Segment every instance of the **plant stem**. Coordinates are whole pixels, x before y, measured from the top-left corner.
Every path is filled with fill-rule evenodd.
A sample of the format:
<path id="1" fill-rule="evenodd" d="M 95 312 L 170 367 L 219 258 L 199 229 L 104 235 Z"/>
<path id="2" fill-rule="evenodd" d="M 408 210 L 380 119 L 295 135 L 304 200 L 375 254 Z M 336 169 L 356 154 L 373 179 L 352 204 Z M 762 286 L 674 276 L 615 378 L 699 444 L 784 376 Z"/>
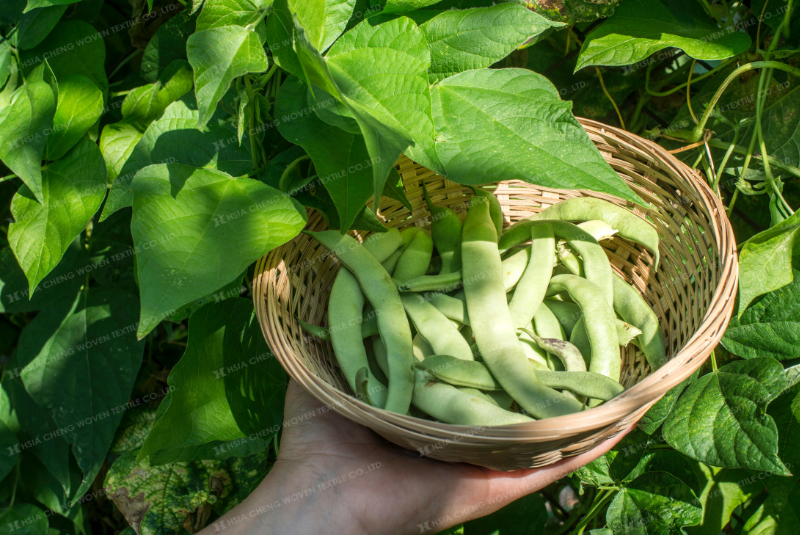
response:
<path id="1" fill-rule="evenodd" d="M 112 71 L 108 76 L 109 80 L 125 65 L 136 57 L 138 54 L 143 53 L 143 50 L 137 49 L 130 54 L 119 63 Z"/>
<path id="2" fill-rule="evenodd" d="M 11 180 L 19 177 L 15 174 L 11 174 L 0 178 L 0 183 L 2 183 L 6 181 Z"/>
<path id="3" fill-rule="evenodd" d="M 710 355 L 711 359 L 712 369 L 714 372 L 718 371 L 718 368 L 717 363 L 715 357 L 715 353 L 713 349 Z"/>
<path id="4" fill-rule="evenodd" d="M 769 163 L 774 166 L 784 170 L 800 178 L 800 168 L 784 163 L 782 161 L 770 156 L 768 156 Z M 726 149 L 733 145 L 727 143 L 722 141 L 712 139 L 707 143 L 714 147 Z M 733 151 L 739 154 L 747 154 L 747 150 L 738 146 L 734 146 Z M 752 155 L 752 158 L 759 160 L 764 159 L 759 155 Z"/>
<path id="5" fill-rule="evenodd" d="M 251 154 L 253 162 L 253 170 L 257 169 L 260 166 L 258 161 L 259 155 L 257 149 L 255 123 L 255 115 L 251 110 L 249 122 L 250 130 L 248 135 L 250 139 L 251 149 Z M 255 100 L 249 75 L 245 75 L 244 78 L 246 89 L 250 103 L 254 102 Z"/>
<path id="6" fill-rule="evenodd" d="M 687 86 L 689 83 L 684 83 L 664 92 L 660 92 L 650 89 L 649 86 L 650 68 L 646 73 L 645 88 L 648 94 L 659 97 L 667 96 Z M 722 63 L 718 66 L 711 70 L 698 76 L 693 79 L 695 83 L 715 73 L 731 64 L 735 60 L 731 59 Z"/>
<path id="7" fill-rule="evenodd" d="M 790 21 L 792 9 L 793 0 L 788 0 L 786 13 L 785 14 L 783 25 L 783 37 L 786 41 L 790 38 Z"/>
<path id="8" fill-rule="evenodd" d="M 13 508 L 15 502 L 15 498 L 19 480 L 21 463 L 18 461 L 15 467 L 15 472 L 14 483 L 9 505 L 9 509 Z"/>
<path id="9" fill-rule="evenodd" d="M 723 159 L 716 173 L 716 176 L 713 185 L 713 189 L 718 196 L 720 196 L 718 185 L 726 165 L 736 146 L 738 139 L 739 132 L 739 128 L 734 129 L 734 137 L 732 142 L 729 146 Z"/>
<path id="10" fill-rule="evenodd" d="M 622 128 L 624 130 L 626 129 L 625 124 L 620 111 L 616 103 L 613 98 L 608 91 L 605 84 L 599 67 L 595 66 L 595 69 L 599 79 L 600 84 L 606 96 L 613 106 L 616 112 Z"/>
<path id="11" fill-rule="evenodd" d="M 698 122 L 697 118 L 692 108 L 691 103 L 691 86 L 692 76 L 696 62 L 693 58 L 692 65 L 689 70 L 688 79 L 686 83 L 686 93 L 687 105 L 691 116 L 696 125 Z"/>
<path id="12" fill-rule="evenodd" d="M 585 528 L 610 500 L 614 495 L 615 491 L 611 490 L 605 490 L 596 496 L 592 508 L 587 513 L 583 520 L 581 520 L 573 531 L 571 535 L 581 535 Z"/>
<path id="13" fill-rule="evenodd" d="M 248 25 L 247 25 L 246 29 L 253 31 L 267 16 L 270 12 L 272 8 L 264 8 L 266 9 L 262 10 L 260 14 L 258 19 L 254 22 Z"/>

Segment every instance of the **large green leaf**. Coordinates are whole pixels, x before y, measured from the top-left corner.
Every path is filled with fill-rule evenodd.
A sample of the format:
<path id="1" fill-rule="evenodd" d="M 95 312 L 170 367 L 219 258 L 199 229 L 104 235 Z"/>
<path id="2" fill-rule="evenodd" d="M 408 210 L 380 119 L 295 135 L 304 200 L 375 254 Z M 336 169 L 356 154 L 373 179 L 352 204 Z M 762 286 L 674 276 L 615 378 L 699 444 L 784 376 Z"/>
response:
<path id="1" fill-rule="evenodd" d="M 678 385 L 669 390 L 665 395 L 648 410 L 638 423 L 637 428 L 641 430 L 647 434 L 652 435 L 666 419 L 669 415 L 686 387 L 697 379 L 700 371 L 696 371 L 695 373 Z"/>
<path id="2" fill-rule="evenodd" d="M 186 45 L 188 38 L 195 30 L 197 16 L 191 14 L 185 9 L 162 25 L 148 43 L 142 58 L 140 72 L 141 77 L 146 81 L 152 83 L 156 82 L 161 74 L 174 60 L 187 60 Z"/>
<path id="3" fill-rule="evenodd" d="M 238 179 L 218 171 L 192 168 L 179 164 L 156 164 L 139 171 L 131 185 L 134 194 L 132 232 L 136 247 L 142 246 L 137 256 L 137 267 L 142 306 L 138 337 L 143 337 L 180 306 L 211 293 L 230 282 L 259 257 L 297 235 L 306 222 L 305 210 L 297 203 L 282 193 L 258 181 L 245 178 Z"/>
<path id="4" fill-rule="evenodd" d="M 780 515 L 789 503 L 791 495 L 800 493 L 797 475 L 800 465 L 800 452 L 796 447 L 800 438 L 800 385 L 796 385 L 783 393 L 768 406 L 768 414 L 774 418 L 778 432 L 778 452 L 782 461 L 795 475 L 791 477 L 773 477 L 766 481 L 776 514 Z"/>
<path id="5" fill-rule="evenodd" d="M 37 46 L 46 38 L 57 24 L 69 5 L 59 5 L 57 6 L 47 7 L 35 9 L 23 15 L 16 24 L 16 31 L 12 36 L 12 44 L 15 40 L 17 47 L 21 50 L 27 50 Z"/>
<path id="6" fill-rule="evenodd" d="M 302 112 L 308 108 L 305 96 L 307 86 L 297 78 L 290 78 L 281 86 L 275 104 L 276 117 L 282 118 L 277 127 L 281 134 L 292 143 L 302 146 L 311 158 L 321 182 L 330 195 L 339 216 L 339 224 L 330 228 L 349 229 L 363 209 L 365 204 L 373 194 L 372 181 L 371 159 L 362 135 L 348 132 L 323 122 L 314 113 Z"/>
<path id="7" fill-rule="evenodd" d="M 256 73 L 266 71 L 268 67 L 268 61 L 260 40 L 255 32 L 238 26 L 223 26 L 202 31 L 192 34 L 187 41 L 187 57 L 194 70 L 195 90 L 199 109 L 198 128 L 204 127 L 214 113 L 218 102 L 228 89 L 234 78 L 250 73 Z"/>
<path id="8" fill-rule="evenodd" d="M 27 83 L 12 95 L 12 101 L 0 116 L 0 158 L 6 166 L 22 179 L 38 200 L 43 201 L 41 166 L 46 144 L 47 137 L 56 110 L 57 88 L 43 81 Z"/>
<path id="9" fill-rule="evenodd" d="M 8 236 L 9 243 L 28 279 L 31 294 L 42 280 L 56 267 L 74 239 L 78 236 L 99 208 L 105 196 L 106 188 L 106 168 L 100 151 L 94 143 L 84 138 L 62 159 L 50 164 L 43 175 L 43 203 L 39 204 L 26 186 L 21 187 L 13 199 L 11 209 L 16 222 L 9 225 Z"/>
<path id="10" fill-rule="evenodd" d="M 48 519 L 44 512 L 35 505 L 24 503 L 18 503 L 14 507 L 0 511 L 0 535 L 48 535 Z"/>
<path id="11" fill-rule="evenodd" d="M 0 43 L 0 87 L 3 87 L 9 78 L 12 68 L 15 68 L 15 62 L 11 50 L 11 46 L 7 40 Z"/>
<path id="12" fill-rule="evenodd" d="M 789 471 L 777 456 L 778 444 L 778 434 L 774 419 L 765 413 L 766 405 L 782 391 L 786 384 L 781 364 L 770 357 L 744 361 L 735 361 L 701 377 L 688 387 L 664 424 L 664 436 L 670 445 L 688 456 L 710 465 L 728 468 L 749 468 L 755 470 L 767 470 L 780 475 L 788 475 Z"/>
<path id="13" fill-rule="evenodd" d="M 707 477 L 706 484 L 699 498 L 703 508 L 703 517 L 701 523 L 688 531 L 692 535 L 718 535 L 730 521 L 735 509 L 761 491 L 764 482 L 763 477 L 754 477 L 746 470 L 714 469 L 701 465 L 701 470 Z"/>
<path id="14" fill-rule="evenodd" d="M 47 138 L 46 159 L 52 161 L 63 157 L 81 138 L 100 117 L 104 110 L 103 101 L 103 93 L 93 82 L 84 76 L 74 75 L 58 80 L 58 101 L 52 128 Z"/>
<path id="15" fill-rule="evenodd" d="M 126 162 L 143 136 L 143 132 L 139 120 L 123 120 L 116 123 L 109 124 L 104 127 L 100 136 L 99 147 L 106 163 L 108 181 L 114 183 Z"/>
<path id="16" fill-rule="evenodd" d="M 171 371 L 168 382 L 172 390 L 170 405 L 155 424 L 139 454 L 140 459 L 165 449 L 181 451 L 172 457 L 173 461 L 193 461 L 192 447 L 215 442 L 259 439 L 267 441 L 280 427 L 286 382 L 284 372 L 264 341 L 250 301 L 236 297 L 205 305 L 196 311 L 189 320 L 189 335 L 186 353 Z"/>
<path id="17" fill-rule="evenodd" d="M 567 189 L 591 189 L 642 204 L 641 200 L 609 166 L 570 111 L 571 103 L 560 101 L 557 90 L 544 76 L 522 69 L 484 70 L 465 71 L 431 87 L 437 141 L 436 150 L 450 180 L 466 184 L 481 184 L 491 181 L 520 179 L 547 187 Z"/>
<path id="18" fill-rule="evenodd" d="M 134 120 L 138 121 L 145 127 L 162 115 L 168 106 L 190 91 L 193 86 L 193 79 L 191 67 L 185 60 L 176 60 L 165 68 L 155 83 L 149 84 L 136 88 L 126 96 L 121 108 L 123 118 L 130 121 Z"/>
<path id="19" fill-rule="evenodd" d="M 197 22 L 196 28 L 198 32 L 208 29 L 226 26 L 238 26 L 245 27 L 255 23 L 259 20 L 262 10 L 266 9 L 271 2 L 267 0 L 206 0 Z"/>
<path id="20" fill-rule="evenodd" d="M 800 227 L 800 213 L 796 213 L 774 226 L 748 239 L 743 246 L 739 255 L 739 291 L 738 314 L 740 319 L 751 302 L 757 297 L 785 286 L 793 281 L 792 264 L 792 257 Z"/>
<path id="21" fill-rule="evenodd" d="M 88 488 L 102 465 L 129 398 L 144 351 L 144 342 L 137 341 L 135 337 L 137 301 L 131 294 L 111 289 L 94 289 L 82 293 L 74 300 L 64 298 L 42 311 L 24 330 L 19 340 L 18 353 L 25 388 L 31 396 L 49 415 L 72 447 L 72 451 L 84 475 L 82 489 Z"/>
<path id="22" fill-rule="evenodd" d="M 2 481 L 13 469 L 17 462 L 21 450 L 19 441 L 13 432 L 1 418 L 0 421 L 0 452 L 2 452 L 2 456 L 0 456 L 0 481 Z"/>
<path id="23" fill-rule="evenodd" d="M 744 358 L 752 358 L 768 356 L 781 360 L 792 359 L 800 356 L 800 282 L 800 271 L 794 270 L 793 280 L 789 284 L 769 293 L 756 303 L 745 310 L 741 317 L 733 317 L 721 342 L 724 347 L 733 353 Z"/>
<path id="24" fill-rule="evenodd" d="M 293 15 L 306 31 L 306 37 L 315 49 L 323 52 L 329 48 L 345 29 L 356 5 L 356 0 L 276 0 L 272 5 L 273 12 L 267 20 L 267 38 L 276 63 L 282 68 L 298 77 L 302 77 L 303 72 L 293 47 L 294 35 Z"/>
<path id="25" fill-rule="evenodd" d="M 485 8 L 445 11 L 420 24 L 430 50 L 431 64 L 429 71 L 429 80 L 433 83 L 463 71 L 488 67 L 507 56 L 518 47 L 534 38 L 546 36 L 553 28 L 558 28 L 564 25 L 549 20 L 519 4 L 507 3 Z"/>
<path id="26" fill-rule="evenodd" d="M 747 50 L 751 42 L 747 33 L 722 29 L 715 26 L 704 12 L 700 4 L 691 0 L 625 0 L 601 26 L 588 35 L 582 46 L 576 69 L 594 65 L 622 66 L 639 62 L 657 51 L 669 47 L 679 48 L 692 58 L 707 60 L 719 60 L 731 57 Z"/>
<path id="27" fill-rule="evenodd" d="M 218 169 L 235 176 L 243 175 L 252 169 L 252 159 L 249 152 L 249 143 L 238 145 L 235 132 L 213 123 L 208 125 L 202 130 L 198 130 L 198 111 L 184 101 L 178 101 L 169 106 L 160 119 L 151 123 L 144 134 L 131 151 L 112 186 L 101 217 L 101 222 L 121 208 L 132 205 L 133 196 L 129 188 L 135 174 L 141 169 L 149 165 L 167 162 L 175 162 L 194 167 Z M 131 141 L 135 137 L 126 125 L 124 130 L 119 131 L 120 137 L 110 138 L 120 142 L 104 145 L 123 153 L 120 158 L 124 157 L 124 137 Z"/>
<path id="28" fill-rule="evenodd" d="M 81 75 L 87 77 L 105 93 L 109 89 L 104 65 L 106 53 L 104 41 L 100 34 L 88 23 L 78 20 L 66 20 L 59 23 L 47 37 L 38 46 L 19 54 L 24 74 L 27 79 L 31 72 L 42 67 L 42 63 L 45 58 L 58 80 L 74 75 Z"/>
<path id="29" fill-rule="evenodd" d="M 640 535 L 662 533 L 667 534 L 680 533 L 683 527 L 697 525 L 702 519 L 702 507 L 698 499 L 687 485 L 667 472 L 647 472 L 637 478 L 618 492 L 610 504 L 606 513 L 606 520 L 610 528 L 615 532 Z"/>

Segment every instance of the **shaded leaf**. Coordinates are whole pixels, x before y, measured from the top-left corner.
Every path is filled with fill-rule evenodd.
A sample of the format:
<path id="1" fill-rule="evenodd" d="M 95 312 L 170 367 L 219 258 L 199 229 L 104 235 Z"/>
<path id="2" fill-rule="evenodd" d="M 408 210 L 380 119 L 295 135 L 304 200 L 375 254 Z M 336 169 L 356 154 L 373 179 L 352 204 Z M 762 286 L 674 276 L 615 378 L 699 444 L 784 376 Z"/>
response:
<path id="1" fill-rule="evenodd" d="M 21 450 L 19 441 L 13 432 L 1 418 L 0 420 L 0 452 L 3 452 L 0 456 L 0 481 L 2 481 L 13 469 L 17 462 Z"/>
<path id="2" fill-rule="evenodd" d="M 47 37 L 59 21 L 69 5 L 58 5 L 56 6 L 35 9 L 23 15 L 21 19 L 17 22 L 17 29 L 14 36 L 16 40 L 17 46 L 20 50 L 27 50 L 37 46 Z"/>
<path id="3" fill-rule="evenodd" d="M 127 95 L 122 105 L 121 111 L 123 118 L 129 121 L 137 121 L 145 127 L 164 113 L 168 106 L 190 91 L 193 87 L 191 66 L 184 60 L 176 60 L 165 68 L 155 83 L 138 87 Z"/>
<path id="4" fill-rule="evenodd" d="M 646 433 L 652 435 L 666 419 L 669 415 L 674 407 L 680 396 L 688 385 L 695 381 L 699 375 L 699 369 L 680 384 L 672 388 L 657 402 L 648 410 L 638 423 L 637 427 Z"/>
<path id="5" fill-rule="evenodd" d="M 0 512 L 0 535 L 44 535 L 48 535 L 48 520 L 43 511 L 32 504 L 18 503 L 14 507 Z"/>
<path id="6" fill-rule="evenodd" d="M 23 12 L 23 13 L 27 13 L 34 9 L 39 8 L 44 8 L 53 6 L 66 5 L 73 4 L 82 0 L 27 0 L 27 4 Z"/>
<path id="7" fill-rule="evenodd" d="M 526 535 L 540 531 L 548 519 L 548 513 L 545 505 L 545 501 L 538 493 L 533 493 L 515 501 L 499 510 L 481 518 L 467 522 L 463 526 L 463 535 Z"/>
<path id="8" fill-rule="evenodd" d="M 65 155 L 97 121 L 104 110 L 103 101 L 103 93 L 92 81 L 83 76 L 75 75 L 59 80 L 58 87 L 58 101 L 56 111 L 54 116 L 52 129 L 47 138 L 46 153 L 46 160 L 57 160 Z"/>
<path id="9" fill-rule="evenodd" d="M 197 16 L 190 14 L 188 10 L 184 10 L 163 24 L 149 41 L 142 57 L 140 75 L 145 81 L 152 83 L 157 81 L 168 65 L 177 60 L 187 60 L 186 45 L 188 38 L 195 30 Z"/>
<path id="10" fill-rule="evenodd" d="M 619 66 L 632 64 L 645 59 L 652 54 L 667 47 L 681 48 L 691 58 L 709 60 L 722 60 L 736 55 L 747 50 L 752 42 L 745 32 L 723 30 L 714 25 L 705 13 L 699 3 L 688 0 L 673 0 L 669 3 L 658 0 L 625 0 L 601 26 L 588 35 L 581 48 L 576 70 L 593 65 Z"/>

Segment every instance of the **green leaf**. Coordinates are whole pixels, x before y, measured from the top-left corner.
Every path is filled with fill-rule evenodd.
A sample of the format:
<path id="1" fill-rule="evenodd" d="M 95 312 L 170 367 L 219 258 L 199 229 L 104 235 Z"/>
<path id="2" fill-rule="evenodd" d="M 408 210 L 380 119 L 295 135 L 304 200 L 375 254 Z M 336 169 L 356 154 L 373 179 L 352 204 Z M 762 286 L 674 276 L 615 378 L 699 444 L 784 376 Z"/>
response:
<path id="1" fill-rule="evenodd" d="M 688 0 L 673 0 L 668 3 L 661 0 L 625 0 L 599 28 L 589 34 L 583 44 L 575 70 L 594 65 L 622 66 L 639 62 L 654 53 L 668 47 L 680 48 L 691 58 L 706 60 L 722 60 L 736 55 L 747 50 L 751 43 L 750 37 L 744 32 L 721 29 L 714 25 L 705 13 L 699 3 Z"/>
<path id="2" fill-rule="evenodd" d="M 56 108 L 57 88 L 43 82 L 29 82 L 12 94 L 12 101 L 0 121 L 0 158 L 7 167 L 22 179 L 38 200 L 43 201 L 41 165 L 46 145 L 47 133 L 51 127 Z"/>
<path id="3" fill-rule="evenodd" d="M 144 342 L 137 341 L 135 336 L 137 301 L 132 295 L 117 290 L 100 288 L 79 294 L 77 299 L 61 299 L 42 311 L 24 330 L 19 340 L 18 355 L 22 371 L 21 378 L 29 394 L 50 416 L 72 447 L 72 451 L 84 475 L 82 489 L 88 489 L 102 465 L 131 393 L 144 351 Z"/>
<path id="4" fill-rule="evenodd" d="M 792 359 L 800 356 L 800 318 L 800 271 L 794 270 L 793 280 L 789 284 L 767 294 L 760 300 L 745 310 L 741 317 L 734 316 L 728 326 L 721 343 L 728 351 L 747 359 L 767 356 L 780 360 Z"/>
<path id="5" fill-rule="evenodd" d="M 561 28 L 563 24 L 550 21 L 522 5 L 509 3 L 483 8 L 445 11 L 420 24 L 420 28 L 424 34 L 430 51 L 431 65 L 428 71 L 430 82 L 435 83 L 449 76 L 468 70 L 488 67 L 507 56 L 517 48 L 534 38 L 546 36 L 553 28 Z"/>
<path id="6" fill-rule="evenodd" d="M 706 473 L 707 482 L 700 497 L 700 501 L 703 507 L 703 518 L 701 524 L 689 531 L 693 535 L 718 535 L 729 522 L 735 509 L 761 491 L 764 481 L 758 477 L 754 477 L 746 470 L 713 469 L 706 467 L 702 467 L 702 471 Z"/>
<path id="7" fill-rule="evenodd" d="M 187 60 L 186 45 L 188 38 L 195 30 L 197 16 L 191 14 L 184 10 L 169 20 L 160 27 L 149 41 L 142 57 L 140 75 L 145 81 L 152 83 L 156 82 L 167 67 L 176 60 Z"/>
<path id="8" fill-rule="evenodd" d="M 214 112 L 218 102 L 228 89 L 234 78 L 250 73 L 267 71 L 268 65 L 267 58 L 258 36 L 254 32 L 238 26 L 225 26 L 195 33 L 190 36 L 187 42 L 187 52 L 188 60 L 194 70 L 195 89 L 199 111 L 198 128 L 204 127 Z"/>
<path id="9" fill-rule="evenodd" d="M 609 194 L 641 204 L 641 200 L 609 166 L 570 111 L 570 103 L 559 100 L 557 90 L 544 76 L 522 69 L 485 70 L 465 71 L 432 86 L 433 113 L 437 135 L 437 153 L 445 168 L 449 179 L 462 184 L 484 184 L 489 176 L 494 181 L 521 179 L 542 186 L 565 189 L 588 189 Z"/>
<path id="10" fill-rule="evenodd" d="M 165 535 L 182 533 L 186 522 L 194 523 L 196 511 L 230 493 L 230 475 L 223 464 L 217 461 L 200 461 L 189 463 L 173 463 L 163 466 L 153 467 L 146 461 L 136 462 L 136 450 L 119 457 L 110 468 L 104 484 L 110 498 L 117 506 L 124 517 L 139 535 Z"/>
<path id="11" fill-rule="evenodd" d="M 232 491 L 215 502 L 212 507 L 217 514 L 222 515 L 246 499 L 264 478 L 272 467 L 272 464 L 267 462 L 267 451 L 246 457 L 238 457 L 228 460 L 225 464 L 227 471 L 231 478 L 230 485 Z"/>
<path id="12" fill-rule="evenodd" d="M 8 41 L 3 41 L 0 45 L 0 87 L 3 87 L 9 78 L 11 71 L 15 66 L 15 61 L 11 52 L 11 46 Z"/>
<path id="13" fill-rule="evenodd" d="M 387 0 L 383 9 L 382 13 L 386 14 L 395 13 L 403 13 L 418 10 L 436 4 L 442 0 Z"/>
<path id="14" fill-rule="evenodd" d="M 69 246 L 60 263 L 40 283 L 31 297 L 29 293 L 29 283 L 12 250 L 8 248 L 0 249 L 0 313 L 7 314 L 40 310 L 56 299 L 66 296 L 74 296 L 85 281 L 83 275 L 89 262 L 85 250 L 78 239 Z"/>
<path id="15" fill-rule="evenodd" d="M 103 112 L 103 93 L 92 81 L 83 76 L 75 75 L 60 80 L 58 84 L 59 93 L 57 106 L 53 121 L 52 129 L 47 138 L 46 159 L 51 161 L 59 159 L 65 155 L 97 121 Z"/>
<path id="16" fill-rule="evenodd" d="M 291 77 L 281 85 L 275 104 L 276 117 L 281 118 L 277 124 L 278 131 L 289 141 L 301 146 L 312 159 L 318 176 L 329 194 L 338 213 L 337 222 L 332 219 L 332 210 L 324 208 L 325 199 L 313 206 L 326 214 L 330 228 L 349 229 L 362 212 L 367 201 L 373 195 L 371 159 L 362 135 L 350 133 L 325 123 L 309 110 L 305 96 L 307 87 L 301 80 Z M 314 199 L 304 199 L 308 202 Z"/>
<path id="17" fill-rule="evenodd" d="M 261 15 L 262 10 L 267 9 L 269 0 L 207 0 L 198 19 L 196 28 L 198 32 L 209 29 L 226 26 L 237 26 L 246 27 L 257 22 Z"/>
<path id="18" fill-rule="evenodd" d="M 44 57 L 58 80 L 63 79 L 69 76 L 78 75 L 87 77 L 105 93 L 108 91 L 108 82 L 104 66 L 106 53 L 104 41 L 100 34 L 88 23 L 77 20 L 66 20 L 59 23 L 41 44 L 20 54 L 24 75 L 28 78 L 33 71 L 41 68 Z"/>
<path id="19" fill-rule="evenodd" d="M 765 412 L 766 404 L 776 396 L 785 384 L 781 364 L 770 357 L 745 361 L 736 361 L 702 377 L 688 387 L 664 424 L 664 436 L 671 446 L 690 457 L 713 466 L 729 468 L 749 468 L 755 470 L 768 470 L 780 475 L 789 475 L 788 471 L 777 455 L 777 430 L 774 420 Z"/>
<path id="20" fill-rule="evenodd" d="M 144 405 L 126 411 L 117 429 L 111 445 L 109 449 L 109 453 L 119 455 L 137 450 L 144 444 L 155 423 L 157 414 L 157 409 Z"/>
<path id="21" fill-rule="evenodd" d="M 423 34 L 409 19 L 400 18 L 373 27 L 366 21 L 359 24 L 339 40 L 329 52 L 327 62 L 305 37 L 304 29 L 295 23 L 295 47 L 307 82 L 321 88 L 344 104 L 359 126 L 371 158 L 375 210 L 389 172 L 400 154 L 407 150 L 410 156 L 424 165 L 437 170 L 441 168 L 433 151 L 433 132 L 428 103 L 430 99 L 426 71 L 430 61 Z M 403 84 L 384 84 L 386 72 Z M 415 142 L 417 147 L 409 148 Z"/>
<path id="22" fill-rule="evenodd" d="M 315 49 L 323 52 L 329 48 L 345 29 L 356 5 L 356 0 L 276 0 L 272 7 L 273 11 L 267 20 L 267 37 L 275 62 L 283 69 L 299 77 L 304 74 L 293 47 L 294 37 L 293 14 L 306 32 L 306 37 Z"/>
<path id="23" fill-rule="evenodd" d="M 17 46 L 20 50 L 27 50 L 35 47 L 41 43 L 48 36 L 59 21 L 68 7 L 67 5 L 61 5 L 36 9 L 24 14 L 17 24 L 17 29 L 15 35 Z"/>
<path id="24" fill-rule="evenodd" d="M 39 205 L 27 187 L 23 186 L 13 198 L 11 210 L 16 222 L 9 225 L 8 238 L 11 247 L 28 279 L 31 295 L 39 283 L 56 267 L 74 239 L 78 236 L 99 208 L 105 196 L 106 187 L 105 166 L 99 148 L 88 139 L 82 139 L 64 158 L 49 165 L 43 176 L 43 202 Z"/>
<path id="25" fill-rule="evenodd" d="M 138 87 L 126 96 L 121 108 L 123 119 L 140 121 L 145 127 L 162 115 L 169 105 L 176 101 L 189 92 L 193 86 L 193 80 L 191 66 L 184 60 L 176 60 L 163 70 L 158 80 L 154 83 Z"/>
<path id="26" fill-rule="evenodd" d="M 104 127 L 100 138 L 99 147 L 106 163 L 108 181 L 113 183 L 119 175 L 125 163 L 133 152 L 137 144 L 144 135 L 139 121 L 135 120 L 125 120 L 115 123 L 109 124 Z"/>
<path id="27" fill-rule="evenodd" d="M 738 316 L 740 320 L 746 309 L 756 297 L 778 289 L 793 281 L 792 264 L 792 258 L 796 237 L 800 228 L 800 213 L 796 213 L 769 229 L 755 235 L 745 242 L 739 256 L 739 291 Z"/>
<path id="28" fill-rule="evenodd" d="M 5 372 L 0 395 L 0 411 L 7 426 L 13 431 L 20 441 L 19 453 L 28 452 L 39 460 L 53 476 L 67 494 L 71 488 L 70 471 L 69 467 L 70 447 L 62 436 L 53 436 L 52 429 L 57 429 L 57 425 L 49 418 L 47 414 L 28 393 L 25 389 L 20 376 L 22 369 L 16 359 L 12 357 Z"/>
<path id="29" fill-rule="evenodd" d="M 191 316 L 197 310 L 207 304 L 212 303 L 217 303 L 223 300 L 233 297 L 238 297 L 247 288 L 243 286 L 243 280 L 245 273 L 242 273 L 228 284 L 220 288 L 213 293 L 195 300 L 177 309 L 175 313 L 168 317 L 167 320 L 176 323 L 180 323 Z"/>
<path id="30" fill-rule="evenodd" d="M 0 457 L 0 481 L 2 481 L 13 469 L 17 462 L 21 450 L 19 441 L 15 435 L 2 419 L 0 421 L 0 451 L 2 454 Z"/>
<path id="31" fill-rule="evenodd" d="M 39 8 L 44 8 L 54 6 L 67 5 L 79 2 L 82 0 L 27 0 L 27 4 L 23 12 L 23 13 L 27 13 L 34 9 Z"/>
<path id="32" fill-rule="evenodd" d="M 172 390 L 170 404 L 155 424 L 139 454 L 139 460 L 162 450 L 174 450 L 171 461 L 193 461 L 194 446 L 240 439 L 242 443 L 256 437 L 266 441 L 280 428 L 286 384 L 285 374 L 264 341 L 250 301 L 236 297 L 205 305 L 197 310 L 189 319 L 189 337 L 186 353 L 171 371 L 168 382 Z"/>
<path id="33" fill-rule="evenodd" d="M 32 504 L 20 503 L 11 508 L 0 513 L 0 535 L 48 535 L 48 520 L 43 511 Z"/>
<path id="34" fill-rule="evenodd" d="M 800 464 L 800 451 L 796 450 L 796 445 L 800 439 L 800 385 L 796 385 L 783 393 L 769 405 L 767 413 L 774 418 L 778 432 L 778 451 L 780 459 L 796 475 Z M 800 493 L 800 488 L 797 484 L 799 479 L 795 476 L 789 478 L 773 477 L 766 481 L 776 514 L 780 515 L 788 504 L 790 493 Z"/>
<path id="35" fill-rule="evenodd" d="M 544 499 L 538 493 L 533 493 L 517 500 L 497 511 L 481 518 L 464 523 L 463 535 L 525 535 L 540 532 L 547 521 L 548 515 Z"/>
<path id="36" fill-rule="evenodd" d="M 606 511 L 606 520 L 610 528 L 615 532 L 638 534 L 659 533 L 681 533 L 683 527 L 698 525 L 702 518 L 702 508 L 700 502 L 689 487 L 683 482 L 666 472 L 647 472 L 634 480 L 627 486 L 619 490 Z"/>
<path id="37" fill-rule="evenodd" d="M 699 375 L 699 369 L 684 381 L 671 389 L 657 402 L 648 410 L 638 423 L 636 427 L 647 434 L 652 435 L 666 419 L 669 415 L 674 407 L 680 396 L 688 385 L 695 381 Z"/>
<path id="38" fill-rule="evenodd" d="M 148 165 L 167 162 L 173 162 L 195 167 L 217 169 L 235 176 L 243 175 L 252 169 L 252 159 L 249 152 L 249 143 L 238 146 L 235 132 L 226 128 L 212 123 L 206 126 L 202 131 L 198 129 L 198 111 L 183 101 L 177 101 L 168 107 L 160 119 L 151 123 L 126 160 L 111 188 L 101 218 L 101 222 L 121 208 L 132 205 L 133 194 L 129 189 L 132 180 L 137 172 Z"/>
<path id="39" fill-rule="evenodd" d="M 299 204 L 280 192 L 255 180 L 244 178 L 238 179 L 218 171 L 191 168 L 180 164 L 158 164 L 139 171 L 130 187 L 134 193 L 132 231 L 135 245 L 151 244 L 148 248 L 141 247 L 137 260 L 142 306 L 138 337 L 143 337 L 180 306 L 211 293 L 230 282 L 259 257 L 297 235 L 306 222 L 305 212 Z"/>

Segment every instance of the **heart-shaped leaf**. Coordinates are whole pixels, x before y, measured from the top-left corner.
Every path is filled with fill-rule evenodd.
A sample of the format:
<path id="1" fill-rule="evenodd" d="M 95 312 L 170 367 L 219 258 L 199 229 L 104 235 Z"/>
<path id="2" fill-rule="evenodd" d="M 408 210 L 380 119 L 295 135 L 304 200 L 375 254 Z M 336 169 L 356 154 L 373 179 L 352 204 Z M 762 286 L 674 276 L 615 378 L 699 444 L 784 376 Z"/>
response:
<path id="1" fill-rule="evenodd" d="M 70 150 L 97 121 L 104 110 L 102 91 L 90 80 L 84 76 L 76 75 L 58 80 L 58 101 L 52 128 L 47 138 L 46 153 L 46 159 L 51 161 L 60 159 Z"/>

